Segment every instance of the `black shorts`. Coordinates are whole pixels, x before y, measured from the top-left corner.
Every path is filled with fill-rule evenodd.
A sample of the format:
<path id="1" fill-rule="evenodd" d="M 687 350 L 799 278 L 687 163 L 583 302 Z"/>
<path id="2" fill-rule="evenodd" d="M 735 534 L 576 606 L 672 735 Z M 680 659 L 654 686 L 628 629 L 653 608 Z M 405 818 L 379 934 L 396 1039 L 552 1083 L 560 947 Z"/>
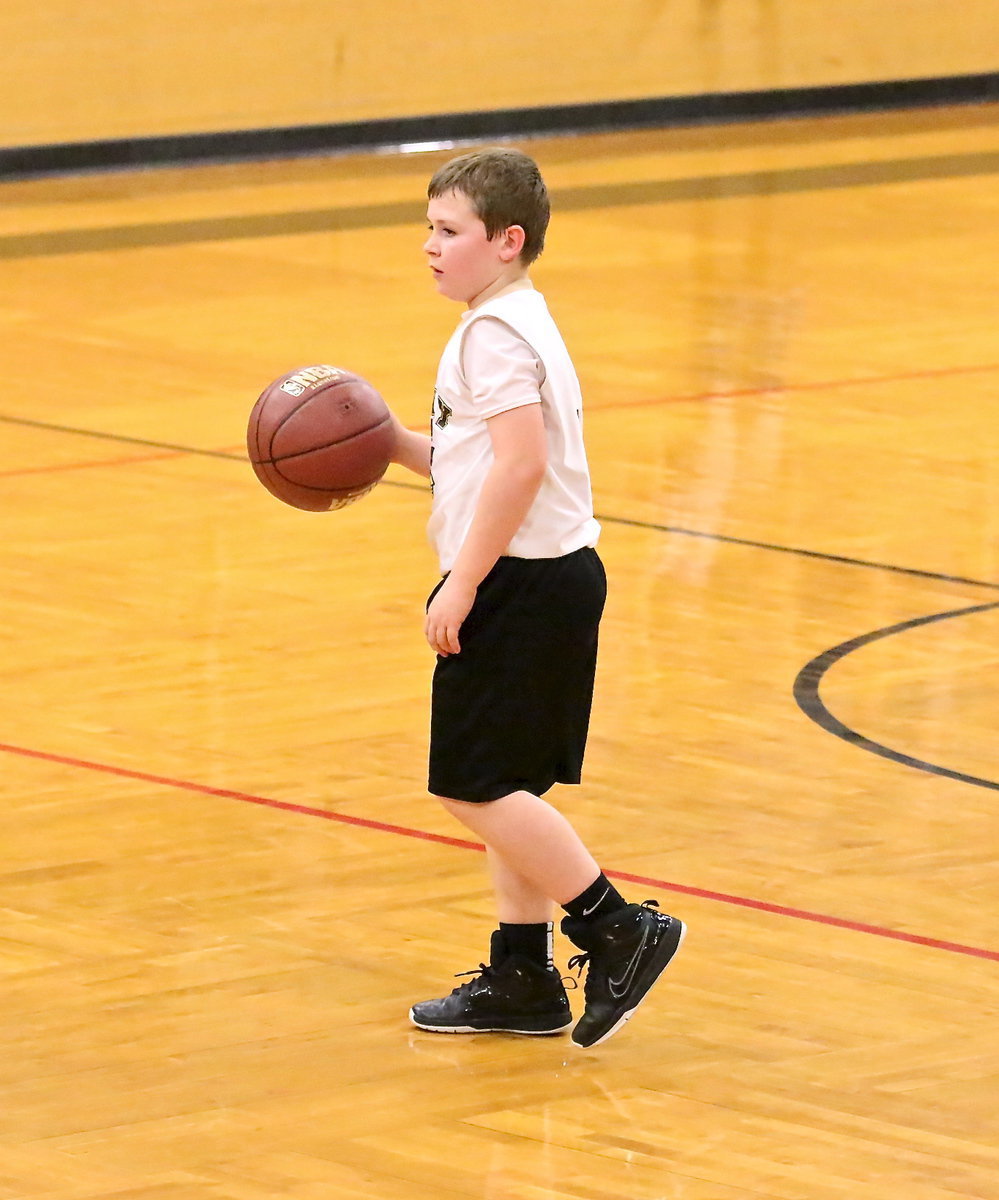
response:
<path id="1" fill-rule="evenodd" d="M 548 559 L 502 557 L 478 587 L 476 600 L 459 633 L 461 653 L 438 658 L 433 680 L 428 790 L 437 796 L 470 802 L 488 802 L 522 789 L 541 796 L 556 783 L 579 783 L 592 703 L 599 624 L 606 596 L 606 576 L 596 549 L 584 548 L 563 557 Z"/>

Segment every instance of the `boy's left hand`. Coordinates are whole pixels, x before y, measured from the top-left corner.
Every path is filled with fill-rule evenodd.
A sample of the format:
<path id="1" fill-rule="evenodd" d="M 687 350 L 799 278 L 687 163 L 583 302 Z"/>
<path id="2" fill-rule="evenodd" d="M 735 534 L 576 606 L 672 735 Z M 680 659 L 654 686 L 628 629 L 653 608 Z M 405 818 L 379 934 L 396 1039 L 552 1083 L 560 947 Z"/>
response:
<path id="1" fill-rule="evenodd" d="M 476 594 L 476 588 L 451 575 L 445 580 L 428 608 L 425 623 L 425 635 L 430 646 L 439 656 L 446 657 L 460 652 L 459 630 L 472 607 Z"/>

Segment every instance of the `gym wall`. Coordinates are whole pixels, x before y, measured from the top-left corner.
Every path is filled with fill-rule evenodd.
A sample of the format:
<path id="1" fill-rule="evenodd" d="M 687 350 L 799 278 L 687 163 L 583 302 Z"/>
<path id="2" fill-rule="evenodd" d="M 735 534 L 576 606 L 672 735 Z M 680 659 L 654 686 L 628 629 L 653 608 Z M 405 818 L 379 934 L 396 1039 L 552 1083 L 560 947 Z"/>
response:
<path id="1" fill-rule="evenodd" d="M 997 70 L 999 23 L 997 0 L 720 0 L 620 0 L 600 4 L 566 0 L 465 3 L 441 0 L 369 0 L 364 4 L 323 0 L 170 0 L 148 5 L 129 0 L 39 0 L 34 4 L 5 5 L 0 19 L 6 66 L 0 77 L 0 148 L 377 120 L 449 113 L 981 74 Z"/>

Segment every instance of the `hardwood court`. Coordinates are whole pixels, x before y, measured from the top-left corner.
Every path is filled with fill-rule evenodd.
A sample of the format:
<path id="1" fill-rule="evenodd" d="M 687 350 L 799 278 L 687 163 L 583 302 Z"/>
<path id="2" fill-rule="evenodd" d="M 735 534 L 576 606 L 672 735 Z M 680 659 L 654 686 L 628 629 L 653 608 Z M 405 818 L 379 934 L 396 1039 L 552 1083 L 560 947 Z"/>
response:
<path id="1" fill-rule="evenodd" d="M 536 272 L 578 361 L 610 593 L 586 785 L 558 796 L 630 897 L 655 896 L 690 923 L 685 951 L 626 1032 L 589 1054 L 560 1039 L 446 1038 L 409 1030 L 405 1011 L 482 958 L 491 921 L 483 857 L 423 794 L 429 654 L 420 638 L 422 602 L 433 581 L 423 487 L 397 473 L 353 509 L 322 517 L 285 510 L 255 483 L 240 446 L 251 401 L 270 379 L 297 364 L 338 361 L 371 378 L 411 424 L 426 421 L 437 354 L 459 311 L 434 295 L 421 258 L 424 184 L 440 153 L 264 164 L 4 184 L 0 191 L 0 315 L 3 542 L 3 889 L 0 1197 L 53 1200 L 441 1200 L 995 1200 L 999 1195 L 996 635 L 999 612 L 996 289 L 999 113 L 972 109 L 548 141 L 533 145 L 557 198 L 549 246 Z"/>

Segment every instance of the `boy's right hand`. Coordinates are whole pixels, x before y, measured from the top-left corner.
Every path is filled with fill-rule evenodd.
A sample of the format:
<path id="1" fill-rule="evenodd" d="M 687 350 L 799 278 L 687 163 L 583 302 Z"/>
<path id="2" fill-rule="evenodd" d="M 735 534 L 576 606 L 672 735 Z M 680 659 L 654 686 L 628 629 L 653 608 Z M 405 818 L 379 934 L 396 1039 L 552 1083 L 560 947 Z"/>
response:
<path id="1" fill-rule="evenodd" d="M 460 653 L 459 631 L 473 604 L 476 596 L 476 588 L 451 574 L 443 583 L 428 607 L 425 623 L 425 635 L 431 648 L 442 657 Z"/>

